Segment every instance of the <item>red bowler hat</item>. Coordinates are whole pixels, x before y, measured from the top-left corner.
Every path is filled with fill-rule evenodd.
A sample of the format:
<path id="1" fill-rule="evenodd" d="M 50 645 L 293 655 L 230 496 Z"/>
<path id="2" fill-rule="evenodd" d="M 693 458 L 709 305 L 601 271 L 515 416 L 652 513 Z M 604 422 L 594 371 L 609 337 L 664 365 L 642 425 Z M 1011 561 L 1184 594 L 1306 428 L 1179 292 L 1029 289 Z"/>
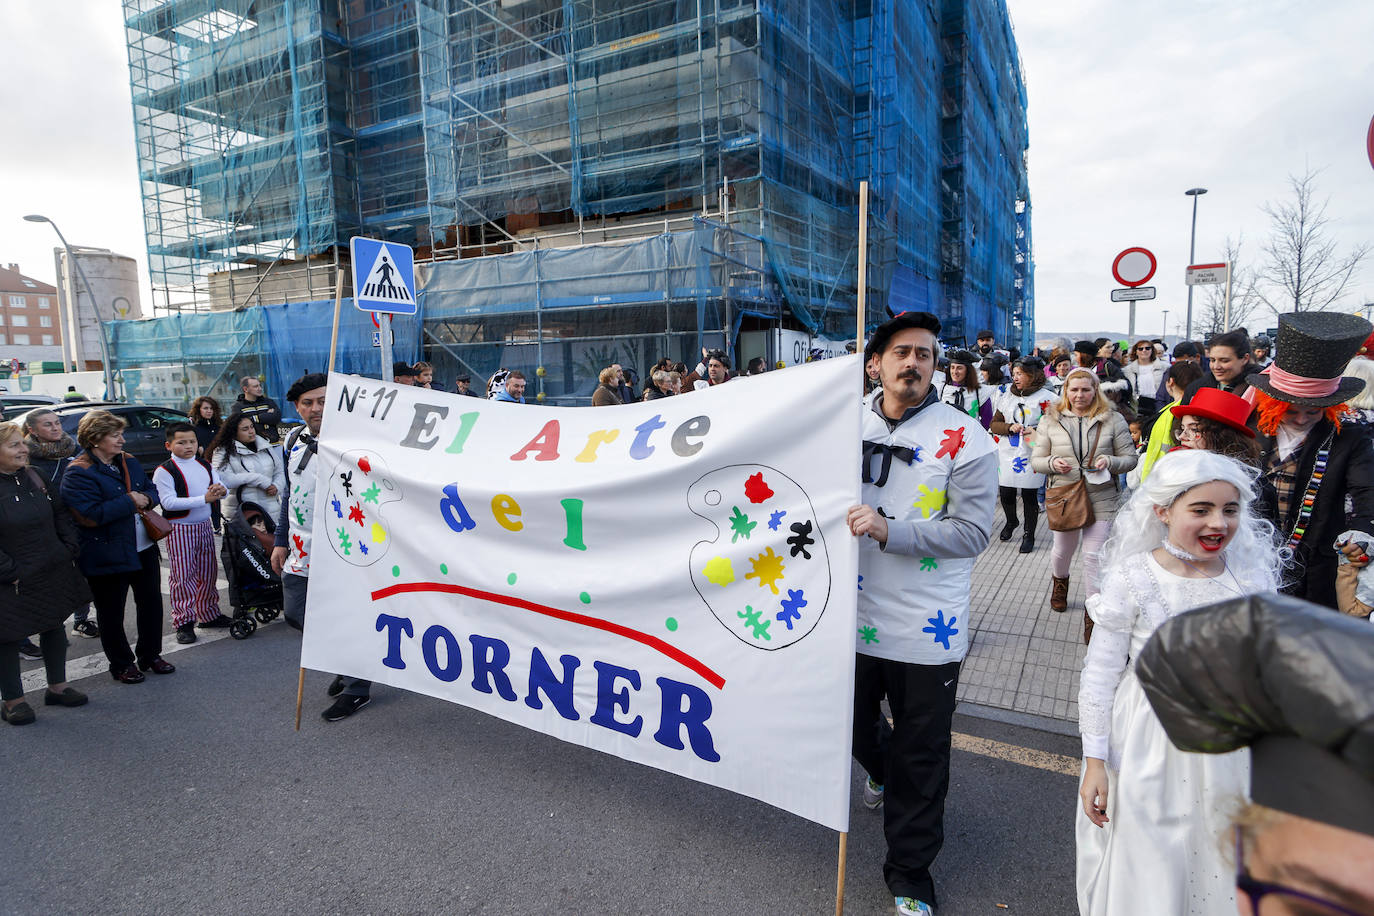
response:
<path id="1" fill-rule="evenodd" d="M 1196 392 L 1188 405 L 1182 405 L 1172 408 L 1173 416 L 1195 415 L 1224 424 L 1252 438 L 1256 435 L 1254 430 L 1246 424 L 1253 409 L 1251 404 L 1242 397 L 1216 388 L 1201 388 Z"/>

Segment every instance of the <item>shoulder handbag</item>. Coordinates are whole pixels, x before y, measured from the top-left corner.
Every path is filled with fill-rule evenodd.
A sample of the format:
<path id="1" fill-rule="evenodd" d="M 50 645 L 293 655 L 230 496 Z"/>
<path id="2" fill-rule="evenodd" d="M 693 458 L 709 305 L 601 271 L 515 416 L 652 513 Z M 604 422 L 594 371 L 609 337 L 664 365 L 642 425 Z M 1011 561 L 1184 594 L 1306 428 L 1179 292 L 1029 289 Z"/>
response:
<path id="1" fill-rule="evenodd" d="M 152 541 L 157 542 L 169 536 L 172 530 L 172 523 L 160 514 L 147 508 L 135 510 L 141 520 L 147 535 Z M 132 494 L 132 490 L 127 461 L 121 454 L 121 463 L 126 490 Z"/>
<path id="2" fill-rule="evenodd" d="M 1045 502 L 1048 527 L 1053 531 L 1074 531 L 1090 526 L 1096 521 L 1082 468 L 1089 462 L 1100 440 L 1101 428 L 1100 422 L 1094 431 L 1093 444 L 1086 457 L 1075 454 L 1080 470 L 1079 477 L 1072 482 L 1047 488 Z M 1067 427 L 1059 420 L 1062 429 L 1068 434 Z"/>

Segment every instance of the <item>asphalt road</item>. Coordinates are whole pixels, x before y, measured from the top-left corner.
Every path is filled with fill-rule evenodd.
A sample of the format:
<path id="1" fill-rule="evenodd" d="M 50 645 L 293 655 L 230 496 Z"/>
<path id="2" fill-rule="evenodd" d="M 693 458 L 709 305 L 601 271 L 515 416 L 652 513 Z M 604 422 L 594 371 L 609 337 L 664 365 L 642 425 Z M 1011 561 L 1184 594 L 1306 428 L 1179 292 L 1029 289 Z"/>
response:
<path id="1" fill-rule="evenodd" d="M 7 914 L 748 914 L 833 914 L 838 834 L 760 803 L 550 738 L 442 701 L 378 686 L 372 704 L 342 724 L 321 721 L 327 675 L 308 673 L 302 731 L 293 731 L 299 637 L 278 621 L 244 641 L 203 642 L 168 656 L 180 670 L 135 686 L 118 685 L 102 671 L 75 682 L 92 700 L 77 710 L 35 705 L 39 722 L 23 728 L 0 726 L 0 789 L 7 801 L 0 816 L 0 912 Z M 1076 739 L 961 715 L 954 726 L 964 749 L 954 751 L 944 850 L 935 868 L 944 916 L 967 914 L 1072 914 Z M 855 771 L 845 912 L 880 915 L 894 911 L 881 878 L 882 818 L 862 808 Z M 98 642 L 73 638 L 72 655 L 99 653 Z"/>

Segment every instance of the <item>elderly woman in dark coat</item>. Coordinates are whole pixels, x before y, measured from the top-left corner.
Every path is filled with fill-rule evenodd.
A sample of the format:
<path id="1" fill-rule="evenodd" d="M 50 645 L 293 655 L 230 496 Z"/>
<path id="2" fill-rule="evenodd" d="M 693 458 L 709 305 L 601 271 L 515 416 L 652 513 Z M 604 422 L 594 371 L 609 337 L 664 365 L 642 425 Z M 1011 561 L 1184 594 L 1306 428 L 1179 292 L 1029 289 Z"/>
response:
<path id="1" fill-rule="evenodd" d="M 110 665 L 111 676 L 122 683 L 135 684 L 145 680 L 141 670 L 170 675 L 176 668 L 160 657 L 163 616 L 158 547 L 147 535 L 137 510 L 155 506 L 159 496 L 136 459 L 123 451 L 125 421 L 107 411 L 93 410 L 81 418 L 76 439 L 84 450 L 70 465 L 64 477 L 63 498 L 77 523 L 80 545 L 79 565 L 93 592 L 102 645 Z M 135 598 L 137 634 L 136 652 L 131 650 L 124 629 L 125 601 L 131 587 Z"/>
<path id="2" fill-rule="evenodd" d="M 87 703 L 87 696 L 66 684 L 65 666 L 67 642 L 63 626 L 66 617 L 91 599 L 87 585 L 73 563 L 78 547 L 74 525 L 57 496 L 28 465 L 29 451 L 18 423 L 0 423 L 0 697 L 4 698 L 0 718 L 16 726 L 34 722 L 34 712 L 24 699 L 18 649 L 20 639 L 38 633 L 48 684 L 44 700 L 46 705 L 78 706 Z"/>
<path id="3" fill-rule="evenodd" d="M 62 479 L 76 449 L 76 442 L 63 428 L 56 412 L 50 409 L 38 408 L 25 413 L 23 420 L 25 439 L 29 452 L 29 466 L 38 473 L 51 495 L 60 496 Z M 87 638 L 99 637 L 99 630 L 95 621 L 89 619 L 89 605 L 75 610 L 72 633 Z"/>

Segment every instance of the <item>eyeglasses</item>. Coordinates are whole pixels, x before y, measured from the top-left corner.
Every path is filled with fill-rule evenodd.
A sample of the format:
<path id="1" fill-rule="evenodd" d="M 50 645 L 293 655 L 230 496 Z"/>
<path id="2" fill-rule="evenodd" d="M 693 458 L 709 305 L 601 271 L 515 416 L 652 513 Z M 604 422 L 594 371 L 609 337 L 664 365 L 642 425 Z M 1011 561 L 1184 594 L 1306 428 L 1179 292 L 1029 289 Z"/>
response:
<path id="1" fill-rule="evenodd" d="M 1236 887 L 1248 898 L 1251 913 L 1257 916 L 1369 916 L 1368 912 L 1361 912 L 1307 893 L 1278 884 L 1256 880 L 1246 871 L 1244 863 L 1244 851 L 1240 828 L 1235 828 L 1235 843 L 1237 868 Z"/>
<path id="2" fill-rule="evenodd" d="M 1135 348 L 1137 352 L 1153 351 L 1155 349 L 1151 346 L 1146 345 L 1142 345 Z"/>

